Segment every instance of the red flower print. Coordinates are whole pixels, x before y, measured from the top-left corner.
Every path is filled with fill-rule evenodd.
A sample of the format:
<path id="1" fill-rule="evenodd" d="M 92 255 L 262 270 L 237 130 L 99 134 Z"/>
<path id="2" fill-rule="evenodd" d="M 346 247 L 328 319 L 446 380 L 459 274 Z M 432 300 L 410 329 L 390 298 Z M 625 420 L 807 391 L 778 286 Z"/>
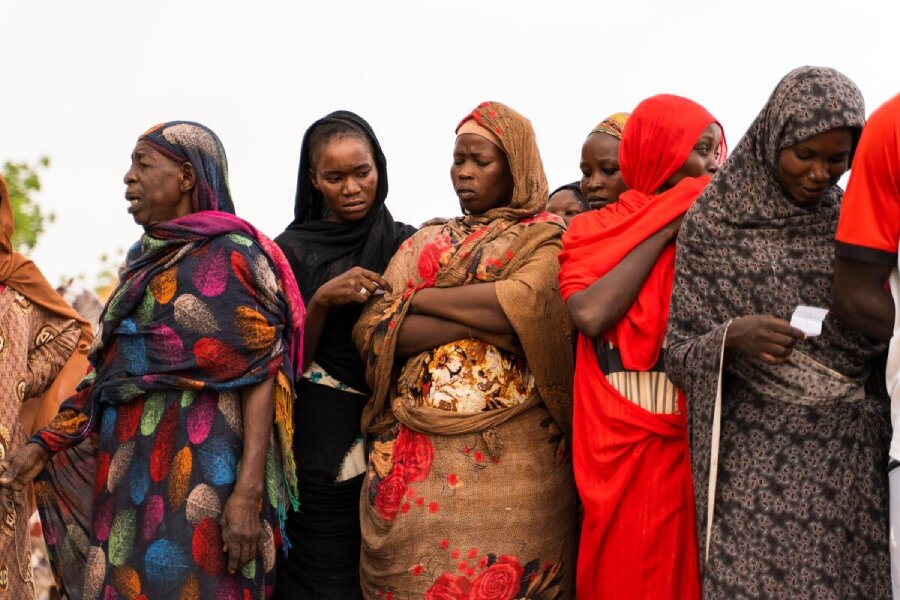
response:
<path id="1" fill-rule="evenodd" d="M 424 566 L 420 563 L 419 563 L 410 568 L 410 573 L 415 576 L 419 576 L 423 574 L 424 570 Z"/>
<path id="2" fill-rule="evenodd" d="M 449 548 L 449 540 L 445 538 L 440 540 L 439 544 L 439 548 L 441 549 L 445 549 Z"/>
<path id="3" fill-rule="evenodd" d="M 406 483 L 412 483 L 422 481 L 429 475 L 435 451 L 426 435 L 412 431 L 404 426 L 401 426 L 394 448 L 394 463 L 402 463 L 405 468 Z"/>
<path id="4" fill-rule="evenodd" d="M 446 235 L 439 235 L 431 242 L 423 246 L 419 254 L 417 262 L 417 271 L 420 278 L 425 282 L 429 284 L 433 284 L 440 266 L 440 257 L 451 245 Z"/>
<path id="5" fill-rule="evenodd" d="M 405 470 L 403 464 L 395 464 L 388 476 L 380 481 L 376 492 L 374 504 L 382 518 L 386 520 L 394 520 L 399 509 L 406 491 Z"/>
<path id="6" fill-rule="evenodd" d="M 477 463 L 481 463 L 484 462 L 484 457 L 483 453 L 476 451 L 474 454 L 474 458 Z"/>
<path id="7" fill-rule="evenodd" d="M 439 504 L 436 502 L 431 502 L 428 508 L 430 513 L 434 513 L 438 512 L 439 508 Z"/>
<path id="8" fill-rule="evenodd" d="M 425 593 L 424 600 L 466 600 L 469 596 L 469 592 L 471 584 L 466 577 L 444 573 L 438 577 L 434 583 Z"/>
<path id="9" fill-rule="evenodd" d="M 452 473 L 447 475 L 447 477 L 449 485 L 455 487 L 459 484 L 459 480 L 457 475 Z"/>
<path id="10" fill-rule="evenodd" d="M 477 576 L 471 583 L 470 593 L 468 598 L 472 600 L 511 600 L 521 587 L 521 579 L 525 571 L 516 558 L 505 555 L 498 558 L 497 562 Z"/>

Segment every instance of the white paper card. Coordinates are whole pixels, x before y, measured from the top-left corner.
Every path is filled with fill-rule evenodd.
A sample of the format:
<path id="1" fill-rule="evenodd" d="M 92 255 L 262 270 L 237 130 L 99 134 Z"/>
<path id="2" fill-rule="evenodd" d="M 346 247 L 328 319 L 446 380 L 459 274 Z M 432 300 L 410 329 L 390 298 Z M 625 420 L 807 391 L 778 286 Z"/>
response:
<path id="1" fill-rule="evenodd" d="M 809 337 L 821 335 L 822 323 L 828 313 L 828 309 L 818 307 L 799 305 L 793 313 L 790 323 L 790 325 L 801 330 Z"/>

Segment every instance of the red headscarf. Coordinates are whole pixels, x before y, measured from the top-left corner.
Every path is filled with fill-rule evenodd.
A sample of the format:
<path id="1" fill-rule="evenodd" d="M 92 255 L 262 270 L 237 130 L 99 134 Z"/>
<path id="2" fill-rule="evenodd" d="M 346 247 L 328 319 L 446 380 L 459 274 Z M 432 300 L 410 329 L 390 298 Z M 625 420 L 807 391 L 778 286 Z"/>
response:
<path id="1" fill-rule="evenodd" d="M 706 109 L 689 99 L 673 95 L 663 94 L 646 99 L 637 106 L 626 123 L 619 149 L 619 157 L 622 176 L 629 188 L 616 202 L 600 210 L 583 213 L 574 218 L 563 238 L 563 250 L 560 255 L 560 290 L 564 299 L 588 287 L 612 269 L 634 248 L 687 210 L 709 182 L 709 177 L 685 178 L 672 188 L 662 193 L 654 194 L 685 162 L 704 129 L 712 123 L 720 124 Z M 646 370 L 656 363 L 665 333 L 674 271 L 674 244 L 670 244 L 661 254 L 633 305 L 618 323 L 602 335 L 620 349 L 624 367 L 633 370 Z M 719 149 L 719 162 L 724 161 L 726 148 L 723 134 Z"/>

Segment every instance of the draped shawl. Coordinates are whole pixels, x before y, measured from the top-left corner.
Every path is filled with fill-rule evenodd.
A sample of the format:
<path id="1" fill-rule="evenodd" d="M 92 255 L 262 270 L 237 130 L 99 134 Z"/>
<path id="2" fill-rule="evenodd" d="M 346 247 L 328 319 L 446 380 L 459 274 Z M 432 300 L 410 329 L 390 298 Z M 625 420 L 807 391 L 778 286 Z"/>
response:
<path id="1" fill-rule="evenodd" d="M 831 286 L 835 231 L 842 192 L 834 181 L 815 205 L 800 205 L 790 198 L 778 179 L 777 166 L 779 151 L 829 130 L 848 127 L 857 140 L 864 121 L 863 97 L 855 84 L 842 74 L 830 68 L 802 67 L 790 72 L 781 81 L 728 160 L 686 216 L 679 235 L 675 281 L 668 335 L 667 374 L 687 394 L 700 543 L 705 544 L 710 440 L 721 350 L 728 322 L 733 318 L 753 314 L 771 315 L 787 321 L 798 304 L 829 308 L 832 302 Z M 859 381 L 866 375 L 867 361 L 880 349 L 846 328 L 828 315 L 821 334 L 797 345 L 794 358 L 788 366 L 773 366 L 731 354 L 723 367 L 750 384 L 766 387 L 769 395 L 799 394 L 812 395 L 798 375 L 805 370 L 793 362 L 800 353 L 845 376 Z"/>
<path id="2" fill-rule="evenodd" d="M 575 415 L 573 458 L 576 480 L 585 508 L 578 563 L 578 595 L 588 597 L 664 597 L 697 598 L 699 593 L 689 462 L 687 451 L 683 402 L 680 396 L 678 414 L 650 413 L 632 402 L 611 385 L 599 367 L 593 339 L 578 335 L 574 389 Z M 575 217 L 563 239 L 559 280 L 564 299 L 586 288 L 613 269 L 630 251 L 687 210 L 709 181 L 709 177 L 685 178 L 664 193 L 655 193 L 685 162 L 704 129 L 717 120 L 699 104 L 679 96 L 662 95 L 643 100 L 628 118 L 620 146 L 621 175 L 629 187 L 613 205 Z M 674 243 L 666 245 L 644 282 L 635 301 L 619 322 L 601 335 L 619 349 L 624 367 L 630 370 L 647 372 L 657 362 L 665 333 L 674 268 Z M 719 156 L 724 155 L 724 136 Z"/>
<path id="3" fill-rule="evenodd" d="M 277 507 L 282 524 L 290 504 L 296 508 L 297 489 L 293 453 L 292 387 L 302 358 L 302 335 L 305 310 L 288 263 L 277 246 L 247 222 L 235 216 L 227 184 L 227 162 L 221 143 L 212 131 L 197 123 L 175 121 L 154 127 L 140 137 L 178 162 L 191 162 L 199 178 L 191 195 L 197 212 L 151 227 L 130 249 L 118 284 L 102 314 L 100 339 L 89 357 L 95 371 L 82 382 L 79 392 L 62 406 L 61 411 L 71 408 L 81 413 L 79 429 L 68 432 L 47 428 L 38 432 L 32 440 L 52 451 L 67 450 L 96 428 L 102 404 L 122 405 L 155 390 L 237 390 L 276 376 L 275 394 L 274 453 L 281 461 Z M 184 256 L 206 254 L 192 280 L 203 298 L 175 288 L 175 272 Z M 148 287 L 159 303 L 174 305 L 176 318 L 160 318 L 158 313 L 145 306 Z M 213 327 L 216 319 L 225 319 L 238 315 L 235 327 Z M 242 287 L 234 290 L 225 289 L 229 272 L 234 272 Z M 257 353 L 245 356 L 233 350 L 236 345 L 259 348 Z M 270 268 L 256 269 L 254 254 L 265 258 Z M 264 272 L 274 273 L 275 283 L 255 280 Z M 239 306 L 240 300 L 250 297 L 258 308 Z M 270 326 L 261 310 L 277 319 L 278 326 Z M 278 289 L 274 295 L 266 294 L 265 289 Z M 176 317 L 180 314 L 192 317 L 185 320 Z M 203 318 L 211 315 L 212 325 Z M 248 243 L 257 249 L 251 253 Z"/>
<path id="4" fill-rule="evenodd" d="M 10 197 L 5 180 L 0 175 L 0 281 L 41 307 L 66 319 L 74 319 L 82 331 L 75 350 L 51 386 L 39 399 L 26 403 L 27 409 L 23 407 L 23 424 L 28 432 L 46 424 L 56 412 L 60 403 L 74 391 L 74 386 L 84 375 L 87 368 L 87 353 L 93 338 L 91 325 L 83 318 L 58 294 L 31 260 L 15 251 L 12 246 L 12 237 L 14 233 L 14 221 Z"/>
<path id="5" fill-rule="evenodd" d="M 385 156 L 372 128 L 363 118 L 349 111 L 336 111 L 313 123 L 306 132 L 302 142 L 293 222 L 275 240 L 288 259 L 305 301 L 309 302 L 321 285 L 355 266 L 382 273 L 402 241 L 415 232 L 415 227 L 394 221 L 385 203 L 388 192 L 388 177 Z M 313 186 L 310 175 L 311 163 L 310 137 L 317 126 L 335 121 L 355 124 L 364 132 L 371 145 L 378 178 L 374 203 L 365 218 L 357 222 L 340 223 L 323 220 L 328 214 L 328 206 L 321 192 Z M 329 311 L 324 331 L 329 332 L 320 339 L 314 358 L 328 373 L 357 389 L 365 388 L 364 367 L 349 340 L 352 329 L 362 311 L 361 305 L 349 304 Z"/>
<path id="6" fill-rule="evenodd" d="M 566 301 L 573 294 L 587 288 L 617 265 L 628 253 L 675 218 L 684 213 L 708 183 L 709 177 L 684 178 L 674 187 L 662 193 L 655 193 L 684 163 L 706 126 L 719 122 L 700 105 L 686 98 L 665 94 L 652 97 L 641 102 L 626 122 L 619 152 L 622 176 L 629 189 L 621 194 L 618 201 L 598 210 L 575 216 L 563 238 L 563 250 L 560 254 L 560 291 Z M 668 314 L 668 293 L 673 283 L 674 245 L 669 245 L 663 251 L 644 283 L 635 301 L 620 321 L 602 336 L 621 349 L 623 365 L 630 370 L 646 370 L 656 363 L 663 340 Z M 724 160 L 724 134 L 720 148 L 720 157 Z"/>
<path id="7" fill-rule="evenodd" d="M 545 211 L 548 187 L 532 126 L 526 118 L 499 102 L 483 102 L 462 121 L 473 119 L 497 135 L 506 154 L 515 185 L 510 204 L 493 208 L 481 215 L 456 218 L 441 226 L 426 227 L 403 244 L 384 274 L 395 290 L 368 303 L 354 331 L 354 341 L 366 359 L 367 377 L 374 396 L 363 414 L 363 431 L 381 431 L 390 392 L 398 368 L 395 353 L 398 332 L 416 292 L 424 287 L 447 287 L 495 281 L 498 300 L 519 338 L 541 399 L 566 433 L 571 425 L 571 375 L 573 370 L 569 320 L 555 284 L 556 260 L 564 225 L 561 219 Z M 442 423 L 449 428 L 443 432 L 480 431 L 492 426 L 499 410 L 475 415 L 461 415 L 435 409 L 419 409 L 428 414 L 423 418 Z"/>

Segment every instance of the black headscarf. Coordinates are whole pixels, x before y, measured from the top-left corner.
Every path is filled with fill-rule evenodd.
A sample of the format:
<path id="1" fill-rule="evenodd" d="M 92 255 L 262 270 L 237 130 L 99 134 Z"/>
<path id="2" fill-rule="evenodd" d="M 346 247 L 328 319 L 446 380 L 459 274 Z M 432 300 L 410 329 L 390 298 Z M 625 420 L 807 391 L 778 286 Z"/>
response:
<path id="1" fill-rule="evenodd" d="M 548 201 L 559 192 L 566 190 L 573 192 L 577 199 L 583 210 L 590 210 L 590 207 L 582 193 L 580 180 L 574 182 L 568 183 L 557 188 L 549 194 Z"/>
<path id="2" fill-rule="evenodd" d="M 291 266 L 305 302 L 309 301 L 321 285 L 355 266 L 382 273 L 401 242 L 417 231 L 414 227 L 394 221 L 385 204 L 388 191 L 388 181 L 385 156 L 372 128 L 364 119 L 349 111 L 336 111 L 313 123 L 306 132 L 302 141 L 295 206 L 295 220 L 275 240 L 284 252 Z M 378 178 L 375 201 L 364 220 L 352 223 L 337 223 L 323 220 L 328 214 L 327 204 L 321 192 L 313 186 L 309 173 L 311 165 L 310 137 L 317 125 L 340 120 L 355 125 L 365 133 L 372 147 Z M 366 391 L 364 367 L 351 340 L 352 329 L 361 312 L 362 305 L 349 304 L 330 311 L 314 358 L 328 373 L 354 388 Z"/>

